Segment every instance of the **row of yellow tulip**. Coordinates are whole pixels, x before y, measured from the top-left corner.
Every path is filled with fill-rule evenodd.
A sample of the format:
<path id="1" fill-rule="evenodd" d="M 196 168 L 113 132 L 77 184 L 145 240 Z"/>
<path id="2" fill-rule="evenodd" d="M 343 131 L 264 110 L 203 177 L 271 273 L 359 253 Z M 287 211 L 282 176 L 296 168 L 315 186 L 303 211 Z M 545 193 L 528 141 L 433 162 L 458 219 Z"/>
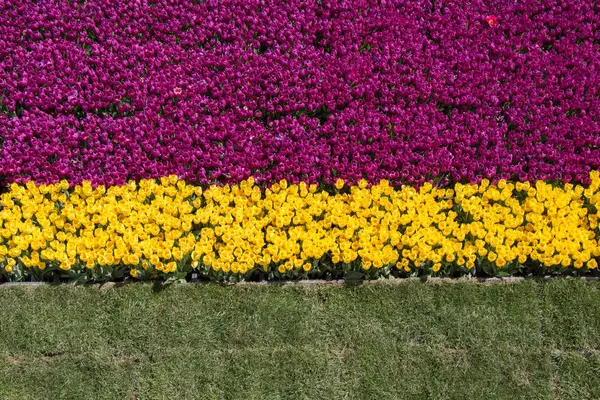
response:
<path id="1" fill-rule="evenodd" d="M 438 189 L 427 183 L 418 189 L 406 186 L 396 189 L 384 181 L 370 187 L 364 180 L 348 188 L 341 179 L 329 190 L 303 183 L 290 185 L 284 180 L 262 191 L 251 178 L 236 185 L 202 187 L 189 185 L 173 176 L 131 183 L 118 187 L 93 187 L 87 182 L 73 188 L 65 181 L 53 185 L 13 184 L 0 198 L 0 268 L 7 279 L 24 279 L 33 274 L 48 271 L 68 272 L 69 276 L 101 271 L 110 276 L 112 270 L 125 270 L 135 277 L 168 276 L 197 269 L 202 272 L 242 276 L 256 269 L 289 276 L 299 276 L 320 269 L 326 259 L 330 267 L 372 271 L 388 271 L 394 267 L 407 274 L 425 272 L 442 274 L 451 268 L 468 273 L 487 266 L 492 271 L 515 271 L 525 265 L 570 269 L 595 269 L 600 255 L 597 204 L 600 200 L 600 177 L 593 171 L 590 186 L 553 185 L 539 181 L 534 184 L 501 181 L 492 186 L 486 179 L 477 185 L 456 184 L 452 189 Z"/>

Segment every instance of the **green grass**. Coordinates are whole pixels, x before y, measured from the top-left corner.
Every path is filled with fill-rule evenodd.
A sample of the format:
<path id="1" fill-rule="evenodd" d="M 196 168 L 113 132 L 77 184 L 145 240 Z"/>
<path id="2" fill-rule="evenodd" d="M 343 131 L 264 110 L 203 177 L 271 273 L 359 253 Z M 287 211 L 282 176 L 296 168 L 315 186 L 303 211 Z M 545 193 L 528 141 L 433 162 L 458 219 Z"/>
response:
<path id="1" fill-rule="evenodd" d="M 512 284 L 416 283 L 351 286 L 256 286 L 174 285 L 156 293 L 151 285 L 135 284 L 107 290 L 78 286 L 0 287 L 0 399 L 419 399 L 600 399 L 600 283 L 556 279 L 547 283 L 530 281 Z"/>

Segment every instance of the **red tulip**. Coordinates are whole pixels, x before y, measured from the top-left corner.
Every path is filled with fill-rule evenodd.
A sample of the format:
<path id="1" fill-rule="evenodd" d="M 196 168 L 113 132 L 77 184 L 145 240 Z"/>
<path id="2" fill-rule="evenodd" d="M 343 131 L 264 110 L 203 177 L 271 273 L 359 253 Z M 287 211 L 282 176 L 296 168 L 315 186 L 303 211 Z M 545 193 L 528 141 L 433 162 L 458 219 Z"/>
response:
<path id="1" fill-rule="evenodd" d="M 486 17 L 486 22 L 492 27 L 497 27 L 499 24 L 497 17 L 493 15 L 490 15 Z"/>

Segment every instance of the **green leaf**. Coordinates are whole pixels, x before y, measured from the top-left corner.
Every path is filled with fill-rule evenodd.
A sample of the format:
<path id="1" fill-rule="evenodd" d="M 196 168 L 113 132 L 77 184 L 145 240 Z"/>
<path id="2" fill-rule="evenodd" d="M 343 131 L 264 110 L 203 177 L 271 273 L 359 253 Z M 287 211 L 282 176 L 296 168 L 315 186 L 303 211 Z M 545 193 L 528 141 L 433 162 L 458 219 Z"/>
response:
<path id="1" fill-rule="evenodd" d="M 488 262 L 483 262 L 481 266 L 482 266 L 483 271 L 489 276 L 495 276 L 495 271 L 496 273 L 494 266 L 492 265 Z"/>
<path id="2" fill-rule="evenodd" d="M 350 271 L 345 274 L 344 278 L 346 283 L 357 283 L 363 280 L 364 278 L 364 273 L 357 271 Z"/>

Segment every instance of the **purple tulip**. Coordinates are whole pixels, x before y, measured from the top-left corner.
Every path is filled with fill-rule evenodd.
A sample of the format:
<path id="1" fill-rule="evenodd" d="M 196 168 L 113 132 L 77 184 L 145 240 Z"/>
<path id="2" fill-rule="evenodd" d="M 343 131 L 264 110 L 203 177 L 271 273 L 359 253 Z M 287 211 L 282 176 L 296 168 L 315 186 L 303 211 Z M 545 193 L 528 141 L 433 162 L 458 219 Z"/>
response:
<path id="1" fill-rule="evenodd" d="M 497 1 L 492 8 L 480 2 L 469 4 L 456 0 L 433 5 L 411 0 L 398 9 L 393 4 L 375 5 L 367 1 L 271 2 L 233 0 L 226 7 L 180 2 L 152 5 L 144 1 L 104 4 L 90 2 L 74 7 L 57 1 L 41 6 L 20 1 L 0 12 L 0 175 L 11 181 L 54 182 L 66 177 L 73 184 L 88 179 L 95 184 L 120 184 L 130 180 L 174 174 L 196 183 L 230 183 L 252 176 L 266 184 L 283 178 L 333 183 L 339 176 L 351 184 L 365 177 L 374 182 L 388 178 L 393 184 L 420 183 L 446 173 L 457 181 L 509 178 L 521 180 L 560 179 L 566 182 L 587 182 L 589 171 L 600 168 L 600 10 L 593 0 L 576 1 L 566 7 L 556 0 Z"/>

